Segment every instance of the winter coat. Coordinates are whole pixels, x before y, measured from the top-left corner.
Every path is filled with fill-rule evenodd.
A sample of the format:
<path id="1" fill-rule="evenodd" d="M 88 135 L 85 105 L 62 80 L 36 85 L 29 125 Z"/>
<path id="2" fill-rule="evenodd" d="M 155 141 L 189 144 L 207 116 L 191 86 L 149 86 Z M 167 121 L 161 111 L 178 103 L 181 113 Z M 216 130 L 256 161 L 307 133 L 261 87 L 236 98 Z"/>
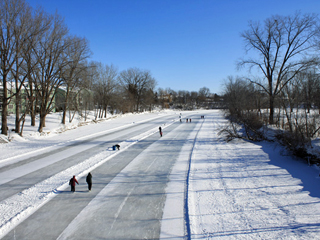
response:
<path id="1" fill-rule="evenodd" d="M 91 173 L 89 173 L 86 178 L 86 182 L 89 184 L 92 184 L 92 177 Z"/>
<path id="2" fill-rule="evenodd" d="M 73 178 L 70 179 L 69 185 L 70 185 L 74 187 L 75 187 L 76 183 L 79 184 L 76 178 L 75 177 L 74 175 Z"/>

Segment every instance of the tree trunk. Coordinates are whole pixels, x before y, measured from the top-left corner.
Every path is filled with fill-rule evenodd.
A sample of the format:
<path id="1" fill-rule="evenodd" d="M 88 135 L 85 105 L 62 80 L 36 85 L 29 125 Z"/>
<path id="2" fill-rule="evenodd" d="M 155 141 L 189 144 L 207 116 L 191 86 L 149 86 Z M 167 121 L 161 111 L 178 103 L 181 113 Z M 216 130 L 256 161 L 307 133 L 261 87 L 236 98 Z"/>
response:
<path id="1" fill-rule="evenodd" d="M 1 116 L 2 122 L 1 133 L 5 135 L 9 134 L 8 133 L 7 119 L 8 111 L 8 101 L 7 84 L 6 75 L 3 75 L 3 91 L 2 108 L 2 118 Z"/>
<path id="2" fill-rule="evenodd" d="M 69 88 L 67 88 L 67 90 L 64 103 L 63 111 L 62 122 L 60 123 L 65 124 L 65 122 L 67 110 L 69 95 Z"/>
<path id="3" fill-rule="evenodd" d="M 65 125 L 66 113 L 66 104 L 65 102 L 63 112 L 62 119 L 61 123 Z"/>
<path id="4" fill-rule="evenodd" d="M 15 120 L 15 132 L 19 134 L 20 134 L 20 121 L 21 123 L 20 116 L 20 93 L 19 93 L 17 88 L 16 88 L 15 105 L 15 112 L 16 110 L 15 115 L 16 115 Z"/>
<path id="5" fill-rule="evenodd" d="M 31 126 L 35 126 L 36 124 L 36 108 L 35 103 L 36 103 L 34 95 L 33 87 L 33 83 L 31 79 L 32 79 L 31 76 L 30 71 L 28 71 L 28 75 L 29 91 L 29 105 L 30 111 L 29 109 L 31 120 Z M 28 64 L 28 68 L 31 68 L 30 65 L 29 61 Z"/>
<path id="6" fill-rule="evenodd" d="M 65 122 L 67 110 L 67 98 L 66 98 L 64 103 L 63 112 L 62 119 L 61 123 L 65 125 Z"/>
<path id="7" fill-rule="evenodd" d="M 43 132 L 43 128 L 45 127 L 45 122 L 46 112 L 45 107 L 41 106 L 40 113 L 39 125 L 38 132 L 41 132 L 39 133 Z"/>
<path id="8" fill-rule="evenodd" d="M 44 124 L 43 123 L 44 121 L 40 113 L 40 118 L 38 132 L 42 133 L 41 132 L 43 131 L 44 125 L 43 127 Z"/>
<path id="9" fill-rule="evenodd" d="M 34 98 L 35 97 L 31 96 L 32 99 L 30 103 L 30 112 L 31 122 L 31 126 L 35 126 L 36 124 L 36 110 L 35 101 L 33 100 Z"/>
<path id="10" fill-rule="evenodd" d="M 21 129 L 19 132 L 19 134 L 22 138 L 23 134 L 23 130 L 25 122 L 25 115 L 26 115 L 25 113 L 22 120 Z"/>
<path id="11" fill-rule="evenodd" d="M 272 96 L 270 96 L 269 103 L 270 110 L 269 117 L 269 124 L 273 124 L 274 122 L 274 97 Z"/>

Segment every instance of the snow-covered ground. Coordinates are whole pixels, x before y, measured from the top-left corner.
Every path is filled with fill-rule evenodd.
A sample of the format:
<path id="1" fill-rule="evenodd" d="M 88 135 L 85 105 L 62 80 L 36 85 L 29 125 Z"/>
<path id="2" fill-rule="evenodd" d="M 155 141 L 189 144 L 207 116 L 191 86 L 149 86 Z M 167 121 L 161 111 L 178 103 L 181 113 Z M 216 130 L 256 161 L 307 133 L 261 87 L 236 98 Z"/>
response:
<path id="1" fill-rule="evenodd" d="M 186 236 L 180 233 L 185 232 L 192 239 L 318 239 L 320 232 L 320 192 L 319 169 L 313 166 L 309 166 L 303 162 L 284 155 L 282 149 L 271 143 L 253 143 L 242 140 L 237 140 L 227 143 L 218 136 L 219 128 L 226 123 L 221 112 L 217 110 L 199 112 L 199 116 L 205 114 L 205 120 L 199 120 L 194 130 L 188 138 L 172 171 L 169 183 L 166 190 L 168 194 L 163 213 L 161 232 L 161 239 L 182 239 Z M 45 130 L 46 134 L 40 135 L 36 133 L 36 127 L 32 128 L 26 123 L 24 134 L 25 138 L 21 138 L 15 135 L 10 136 L 12 140 L 9 144 L 0 144 L 0 168 L 20 161 L 26 156 L 33 156 L 54 148 L 58 148 L 78 140 L 110 131 L 116 128 L 123 128 L 131 124 L 143 122 L 149 119 L 156 119 L 163 115 L 171 115 L 178 119 L 179 112 L 167 111 L 167 112 L 139 114 L 115 117 L 109 120 L 94 124 L 89 124 L 78 127 L 77 121 L 69 127 L 74 129 L 67 131 L 59 125 L 59 116 L 54 114 L 48 116 Z M 59 190 L 67 187 L 66 179 L 71 175 L 84 176 L 118 152 L 104 151 L 72 168 L 67 169 L 15 195 L 0 202 L 0 237 L 2 237 L 21 222 L 55 196 Z M 120 143 L 123 150 L 157 131 L 156 128 Z M 34 171 L 38 166 L 30 164 L 16 171 L 15 175 L 22 175 L 26 172 Z M 12 174 L 7 171 L 1 174 L 0 183 L 4 184 L 12 179 Z M 81 222 L 81 213 L 73 223 Z M 67 228 L 60 238 L 69 233 Z M 163 128 L 167 127 L 172 123 L 168 123 Z M 182 203 L 188 203 L 185 208 Z"/>

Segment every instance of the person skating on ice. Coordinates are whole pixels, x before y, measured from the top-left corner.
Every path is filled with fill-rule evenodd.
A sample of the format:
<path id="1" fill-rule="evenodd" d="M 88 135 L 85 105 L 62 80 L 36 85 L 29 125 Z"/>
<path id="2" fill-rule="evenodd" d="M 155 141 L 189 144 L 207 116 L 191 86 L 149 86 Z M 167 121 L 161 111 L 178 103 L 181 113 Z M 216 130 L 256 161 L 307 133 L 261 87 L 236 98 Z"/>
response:
<path id="1" fill-rule="evenodd" d="M 88 190 L 91 191 L 92 185 L 92 174 L 89 172 L 86 178 L 86 181 L 88 185 Z"/>
<path id="2" fill-rule="evenodd" d="M 79 184 L 75 176 L 72 176 L 74 177 L 70 179 L 69 184 L 71 187 L 71 191 L 74 192 L 75 192 L 75 187 L 76 183 Z"/>

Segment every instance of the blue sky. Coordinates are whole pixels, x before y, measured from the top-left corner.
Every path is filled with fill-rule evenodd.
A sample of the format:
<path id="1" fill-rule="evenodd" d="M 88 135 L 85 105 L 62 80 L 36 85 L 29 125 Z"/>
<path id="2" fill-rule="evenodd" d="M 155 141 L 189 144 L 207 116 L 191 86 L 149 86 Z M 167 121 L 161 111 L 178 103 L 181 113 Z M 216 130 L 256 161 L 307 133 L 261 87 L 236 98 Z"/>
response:
<path id="1" fill-rule="evenodd" d="M 203 87 L 209 88 L 212 93 L 222 93 L 224 80 L 229 76 L 244 75 L 245 71 L 237 72 L 236 63 L 241 57 L 245 57 L 244 44 L 239 34 L 248 28 L 248 21 L 262 21 L 273 15 L 289 15 L 299 11 L 303 13 L 320 13 L 320 0 L 314 0 L 209 0 L 25 0 L 33 7 L 42 6 L 47 12 L 52 13 L 56 11 L 63 16 L 71 34 L 87 38 L 92 52 L 91 60 L 114 65 L 121 71 L 132 67 L 136 67 L 145 70 L 149 70 L 157 81 L 157 88 L 170 88 L 176 91 L 180 90 L 197 91 Z"/>

